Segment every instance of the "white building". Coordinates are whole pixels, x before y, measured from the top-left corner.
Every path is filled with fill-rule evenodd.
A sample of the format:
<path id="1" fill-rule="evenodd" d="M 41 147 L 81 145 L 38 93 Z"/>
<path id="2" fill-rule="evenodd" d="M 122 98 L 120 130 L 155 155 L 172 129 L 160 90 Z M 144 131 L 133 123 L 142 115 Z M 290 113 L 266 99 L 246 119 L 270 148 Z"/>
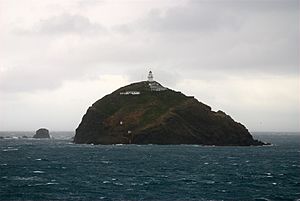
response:
<path id="1" fill-rule="evenodd" d="M 120 92 L 120 95 L 140 95 L 140 92 L 138 91 L 127 91 L 123 92 Z"/>
<path id="2" fill-rule="evenodd" d="M 148 78 L 148 82 L 153 82 L 153 76 L 152 71 L 149 71 Z"/>

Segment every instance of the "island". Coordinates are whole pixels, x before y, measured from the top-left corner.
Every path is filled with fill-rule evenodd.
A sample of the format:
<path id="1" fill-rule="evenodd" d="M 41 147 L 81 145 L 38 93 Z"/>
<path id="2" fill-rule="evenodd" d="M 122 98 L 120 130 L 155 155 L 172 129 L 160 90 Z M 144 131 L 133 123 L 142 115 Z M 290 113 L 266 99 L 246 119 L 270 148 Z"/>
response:
<path id="1" fill-rule="evenodd" d="M 152 72 L 150 71 L 148 76 L 148 80 L 130 84 L 121 88 L 102 98 L 89 107 L 77 129 L 74 139 L 74 143 L 83 144 L 153 144 L 166 145 L 189 144 L 227 146 L 240 146 L 265 145 L 265 143 L 254 139 L 245 126 L 240 123 L 235 121 L 223 111 L 212 111 L 211 107 L 205 104 L 200 102 L 192 96 L 187 96 L 180 92 L 166 88 L 156 81 L 154 81 Z"/>
<path id="2" fill-rule="evenodd" d="M 34 134 L 33 138 L 50 138 L 49 131 L 49 130 L 45 128 L 41 128 L 37 130 L 35 136 Z"/>

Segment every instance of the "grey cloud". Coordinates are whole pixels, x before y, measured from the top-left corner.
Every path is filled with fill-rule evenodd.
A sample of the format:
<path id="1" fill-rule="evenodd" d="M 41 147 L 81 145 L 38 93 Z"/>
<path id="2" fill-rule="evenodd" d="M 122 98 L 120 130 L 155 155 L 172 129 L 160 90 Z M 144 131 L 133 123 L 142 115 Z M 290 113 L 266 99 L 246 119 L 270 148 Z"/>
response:
<path id="1" fill-rule="evenodd" d="M 239 29 L 241 21 L 229 14 L 220 15 L 219 11 L 204 7 L 195 7 L 188 5 L 189 6 L 171 8 L 164 13 L 158 10 L 152 10 L 148 16 L 140 21 L 141 27 L 143 27 L 147 30 L 160 32 L 164 32 L 170 34 L 194 33 L 209 32 L 207 33 L 218 31 L 224 29 L 232 29 L 234 30 Z"/>
<path id="2" fill-rule="evenodd" d="M 157 38 L 159 52 L 168 58 L 173 57 L 174 65 L 183 66 L 192 70 L 212 70 L 242 73 L 257 73 L 255 72 L 279 74 L 284 73 L 294 74 L 299 72 L 298 68 L 299 64 L 299 20 L 298 1 L 275 1 L 191 1 L 185 6 L 171 8 L 165 12 L 155 10 L 149 14 L 146 18 L 140 20 L 136 29 L 141 28 L 146 32 Z M 133 25 L 131 29 L 135 29 Z"/>
<path id="3" fill-rule="evenodd" d="M 111 30 L 117 33 L 122 34 L 130 34 L 134 32 L 134 29 L 132 29 L 132 25 L 124 24 L 120 24 L 122 25 L 116 25 L 111 27 Z"/>
<path id="4" fill-rule="evenodd" d="M 66 34 L 70 33 L 79 34 L 94 34 L 105 33 L 108 31 L 104 27 L 96 23 L 92 23 L 88 18 L 80 15 L 71 15 L 66 13 L 64 14 L 52 17 L 51 18 L 42 20 L 37 24 L 33 27 L 33 32 L 39 33 L 42 34 Z"/>
<path id="5" fill-rule="evenodd" d="M 245 12 L 251 11 L 250 12 L 256 11 L 254 12 L 268 12 L 273 11 L 278 12 L 284 12 L 297 11 L 299 7 L 299 1 L 297 0 L 225 0 L 227 1 L 221 0 L 217 0 L 213 1 L 203 1 L 207 4 L 216 8 L 228 9 Z M 201 1 L 194 0 L 190 0 L 190 3 L 194 5 L 195 6 L 200 5 Z"/>
<path id="6" fill-rule="evenodd" d="M 60 79 L 56 76 L 51 75 L 51 72 L 49 72 L 49 69 L 40 69 L 42 70 L 36 69 L 31 69 L 27 67 L 22 66 L 17 67 L 19 68 L 14 68 L 10 69 L 6 72 L 3 72 L 0 76 L 0 91 L 5 92 L 26 92 L 33 91 L 41 89 L 53 89 L 58 87 L 62 85 L 62 80 Z M 59 74 L 55 74 L 58 75 L 59 77 Z"/>
<path id="7" fill-rule="evenodd" d="M 98 4 L 103 4 L 107 3 L 107 0 L 81 0 L 77 2 L 76 2 L 78 7 L 82 9 L 84 7 L 92 7 Z"/>
<path id="8" fill-rule="evenodd" d="M 281 15 L 285 13 L 298 13 L 299 1 L 295 0 L 284 1 L 282 0 L 271 0 L 267 1 L 257 0 L 215 0 L 211 1 L 203 0 L 190 0 L 186 5 L 170 8 L 164 12 L 160 10 L 156 9 L 149 13 L 147 17 L 141 20 L 141 25 L 145 28 L 154 31 L 159 31 L 168 33 L 171 32 L 174 34 L 182 32 L 190 32 L 194 33 L 201 32 L 213 32 L 225 30 L 229 30 L 238 31 L 248 19 L 248 17 L 255 17 L 255 15 L 259 15 L 267 13 L 277 14 Z"/>
<path id="9" fill-rule="evenodd" d="M 118 27 L 122 30 L 136 30 L 143 29 L 147 31 L 158 32 L 162 34 L 199 34 L 204 33 L 213 34 L 211 33 L 227 30 L 236 32 L 243 28 L 249 19 L 250 18 L 254 18 L 260 15 L 262 17 L 266 17 L 274 15 L 281 15 L 285 18 L 294 15 L 293 17 L 299 17 L 299 1 L 295 0 L 284 1 L 282 0 L 271 0 L 267 1 L 255 0 L 225 0 L 216 0 L 212 1 L 202 0 L 190 0 L 186 5 L 169 8 L 165 11 L 154 9 L 143 18 L 141 18 L 138 22 L 127 25 L 122 25 Z M 257 23 L 260 24 L 259 20 Z"/>

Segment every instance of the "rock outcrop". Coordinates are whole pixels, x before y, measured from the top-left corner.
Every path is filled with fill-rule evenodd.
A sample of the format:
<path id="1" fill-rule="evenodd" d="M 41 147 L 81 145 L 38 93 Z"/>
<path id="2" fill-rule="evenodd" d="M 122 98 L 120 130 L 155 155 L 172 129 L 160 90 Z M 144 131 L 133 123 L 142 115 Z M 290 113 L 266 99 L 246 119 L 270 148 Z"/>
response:
<path id="1" fill-rule="evenodd" d="M 119 89 L 97 101 L 88 109 L 76 131 L 74 139 L 74 143 L 113 144 L 194 144 L 206 145 L 235 146 L 264 145 L 264 143 L 253 139 L 247 128 L 240 123 L 236 122 L 228 115 L 221 111 L 213 112 L 210 107 L 200 102 L 193 97 L 190 97 L 183 94 L 163 87 L 157 82 L 149 82 L 145 81 L 128 85 Z M 158 91 L 152 87 L 157 86 Z"/>
<path id="2" fill-rule="evenodd" d="M 33 138 L 50 138 L 49 131 L 49 130 L 45 128 L 41 128 L 37 130 L 35 136 L 34 134 Z"/>

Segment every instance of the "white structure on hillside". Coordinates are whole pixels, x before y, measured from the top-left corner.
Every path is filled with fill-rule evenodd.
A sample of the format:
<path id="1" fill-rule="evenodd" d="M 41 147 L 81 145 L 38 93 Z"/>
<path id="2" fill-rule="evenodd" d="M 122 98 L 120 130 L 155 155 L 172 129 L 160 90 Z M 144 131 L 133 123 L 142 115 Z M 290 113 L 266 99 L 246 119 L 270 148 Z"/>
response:
<path id="1" fill-rule="evenodd" d="M 155 80 L 154 82 L 153 75 L 152 71 L 149 71 L 148 78 L 148 84 L 150 88 L 151 91 L 164 91 L 168 89 L 164 87 L 157 82 Z"/>
<path id="2" fill-rule="evenodd" d="M 127 91 L 123 92 L 120 92 L 120 95 L 140 95 L 140 92 L 138 91 Z"/>
<path id="3" fill-rule="evenodd" d="M 154 82 L 149 82 L 149 86 L 151 91 L 164 91 L 168 89 L 164 87 L 157 82 L 153 81 Z"/>
<path id="4" fill-rule="evenodd" d="M 154 80 L 153 81 L 153 76 L 152 71 L 149 71 L 148 78 L 148 82 L 153 82 Z"/>

